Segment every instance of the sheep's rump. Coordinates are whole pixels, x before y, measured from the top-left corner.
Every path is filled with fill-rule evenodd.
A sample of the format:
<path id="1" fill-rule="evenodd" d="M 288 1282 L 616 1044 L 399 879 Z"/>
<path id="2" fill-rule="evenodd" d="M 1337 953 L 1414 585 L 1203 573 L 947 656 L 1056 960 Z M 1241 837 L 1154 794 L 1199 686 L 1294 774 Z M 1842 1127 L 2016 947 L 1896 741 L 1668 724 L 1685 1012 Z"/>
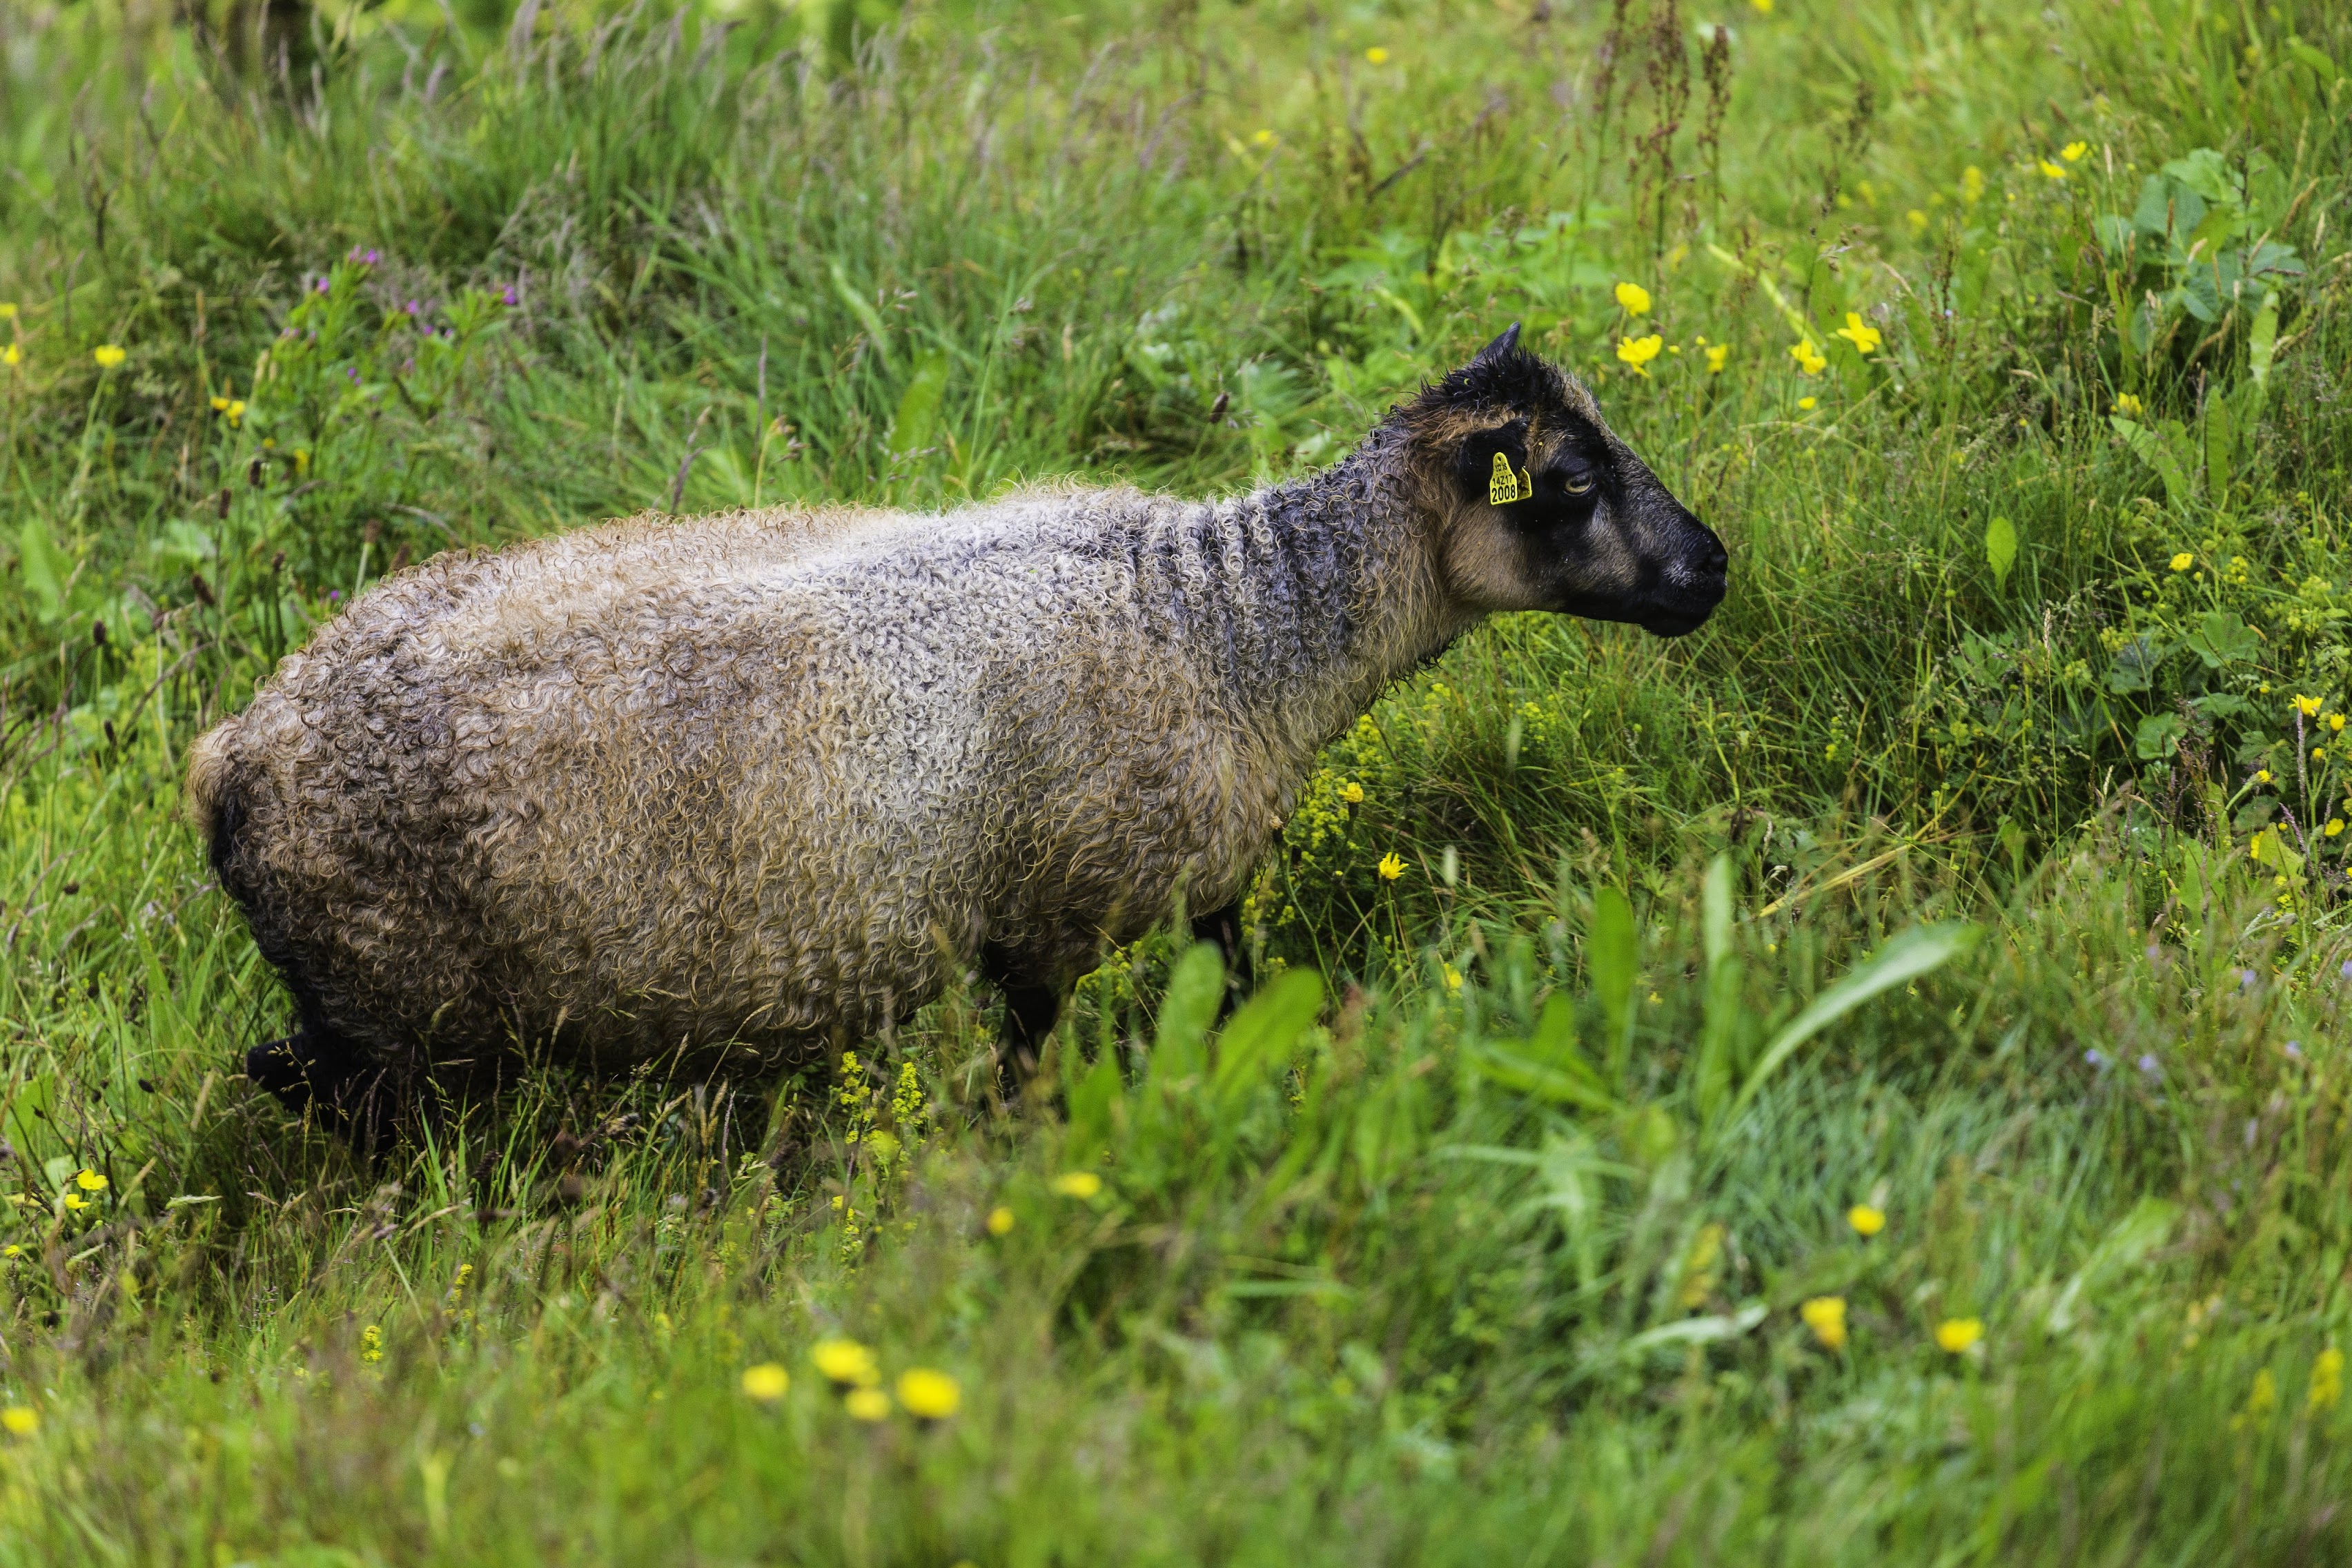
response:
<path id="1" fill-rule="evenodd" d="M 378 588 L 285 661 L 246 712 L 204 738 L 191 761 L 191 799 L 222 879 L 293 991 L 303 1023 L 381 1060 L 456 1060 L 524 1042 L 609 1068 L 684 1048 L 786 1059 L 906 1015 L 985 942 L 1042 975 L 1075 972 L 1100 943 L 1148 926 L 1188 878 L 1197 897 L 1229 897 L 1266 834 L 1276 802 L 1244 796 L 1218 699 L 1151 616 L 1137 550 L 1100 547 L 1101 513 L 1144 530 L 1177 522 L 1178 504 L 1118 493 L 1018 500 L 947 517 L 741 514 L 678 524 L 625 522 L 490 554 L 444 556 Z"/>

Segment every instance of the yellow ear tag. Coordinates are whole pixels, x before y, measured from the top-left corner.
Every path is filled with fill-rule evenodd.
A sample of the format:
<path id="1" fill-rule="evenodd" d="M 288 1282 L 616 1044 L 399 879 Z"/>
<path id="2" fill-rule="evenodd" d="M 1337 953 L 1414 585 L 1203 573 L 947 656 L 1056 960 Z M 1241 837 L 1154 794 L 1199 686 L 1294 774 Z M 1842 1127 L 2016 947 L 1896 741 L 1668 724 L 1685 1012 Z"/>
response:
<path id="1" fill-rule="evenodd" d="M 1534 500 L 1535 490 L 1531 477 L 1527 470 L 1522 469 L 1517 480 L 1517 500 Z"/>
<path id="2" fill-rule="evenodd" d="M 1516 501 L 1520 496 L 1519 479 L 1504 454 L 1497 452 L 1494 458 L 1489 487 L 1489 504 L 1499 506 Z"/>

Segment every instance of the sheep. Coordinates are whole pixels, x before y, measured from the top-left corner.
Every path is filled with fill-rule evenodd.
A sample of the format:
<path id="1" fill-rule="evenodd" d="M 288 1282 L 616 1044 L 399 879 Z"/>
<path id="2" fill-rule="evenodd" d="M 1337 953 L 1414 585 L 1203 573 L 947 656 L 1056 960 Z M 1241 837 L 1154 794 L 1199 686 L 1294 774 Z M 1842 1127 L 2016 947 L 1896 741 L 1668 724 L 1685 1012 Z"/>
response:
<path id="1" fill-rule="evenodd" d="M 625 521 L 489 552 L 450 552 L 385 580 L 282 661 L 248 706 L 193 745 L 186 794 L 215 870 L 293 995 L 295 1032 L 251 1051 L 246 1071 L 290 1107 L 373 1139 L 447 1083 L 480 1077 L 526 1046 L 601 1073 L 673 1056 L 739 1077 L 803 1063 L 903 1019 L 972 963 L 1002 991 L 1013 1052 L 1033 1052 L 1078 975 L 1185 902 L 1231 945 L 1239 897 L 1321 748 L 1396 680 L 1495 611 L 1550 610 L 1681 636 L 1704 624 L 1727 591 L 1726 549 L 1610 429 L 1581 384 L 1517 344 L 1517 325 L 1384 418 L 1354 452 L 1324 472 L 1213 503 L 1061 482 L 940 514 L 803 508 Z"/>

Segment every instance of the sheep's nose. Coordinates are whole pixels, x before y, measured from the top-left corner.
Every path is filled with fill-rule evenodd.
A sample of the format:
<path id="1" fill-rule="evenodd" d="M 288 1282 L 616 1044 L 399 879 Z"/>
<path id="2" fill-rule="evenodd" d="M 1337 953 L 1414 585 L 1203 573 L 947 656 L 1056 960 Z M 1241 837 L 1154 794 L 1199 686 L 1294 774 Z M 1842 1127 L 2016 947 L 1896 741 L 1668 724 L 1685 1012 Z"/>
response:
<path id="1" fill-rule="evenodd" d="M 1727 574 L 1728 560 L 1727 550 L 1717 541 L 1705 555 L 1703 563 L 1707 574 L 1719 576 Z"/>

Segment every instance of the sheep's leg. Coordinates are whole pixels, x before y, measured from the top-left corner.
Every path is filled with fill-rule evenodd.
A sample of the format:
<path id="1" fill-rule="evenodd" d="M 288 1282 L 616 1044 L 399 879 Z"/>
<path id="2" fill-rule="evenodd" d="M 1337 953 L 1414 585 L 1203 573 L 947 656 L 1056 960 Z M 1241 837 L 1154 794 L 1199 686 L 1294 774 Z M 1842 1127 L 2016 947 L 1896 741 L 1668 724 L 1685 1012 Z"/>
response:
<path id="1" fill-rule="evenodd" d="M 405 1079 L 393 1069 L 366 1062 L 348 1043 L 325 1030 L 304 1028 L 292 1035 L 252 1048 L 246 1058 L 246 1075 L 296 1114 L 313 1113 L 320 1124 L 364 1150 L 385 1142 L 407 1097 Z"/>
<path id="2" fill-rule="evenodd" d="M 1251 989 L 1252 969 L 1248 950 L 1242 939 L 1241 900 L 1237 898 L 1221 909 L 1192 919 L 1191 927 L 1194 940 L 1216 942 L 1223 957 L 1227 979 L 1227 991 L 1220 1009 L 1220 1017 L 1230 1012 Z"/>
<path id="3" fill-rule="evenodd" d="M 1038 1063 L 1045 1043 L 1056 1024 L 1063 998 L 1060 987 L 1039 983 L 1028 968 L 1009 952 L 990 943 L 981 953 L 981 965 L 983 974 L 999 992 L 1004 1005 L 1000 1076 L 1008 1095 L 1017 1092 Z"/>

